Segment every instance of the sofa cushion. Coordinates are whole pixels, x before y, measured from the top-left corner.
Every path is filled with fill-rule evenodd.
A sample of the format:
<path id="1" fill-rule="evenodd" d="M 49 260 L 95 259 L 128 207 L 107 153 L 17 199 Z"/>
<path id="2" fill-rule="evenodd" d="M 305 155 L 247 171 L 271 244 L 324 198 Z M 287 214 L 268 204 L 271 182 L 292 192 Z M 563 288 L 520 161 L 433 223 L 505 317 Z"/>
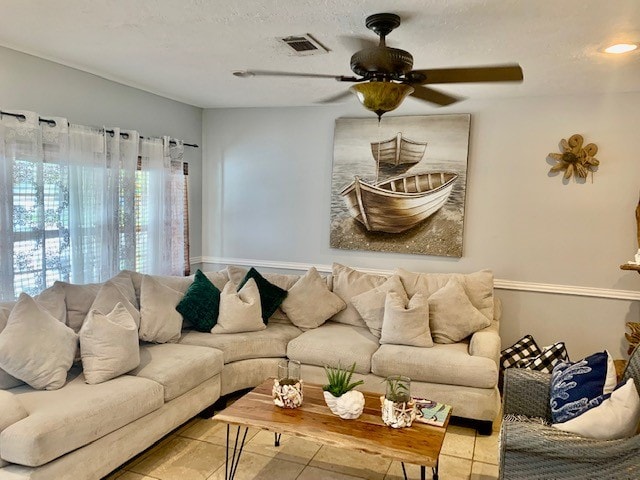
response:
<path id="1" fill-rule="evenodd" d="M 381 285 L 386 281 L 387 277 L 362 272 L 340 264 L 334 263 L 332 267 L 332 286 L 333 292 L 339 296 L 347 305 L 345 309 L 333 316 L 331 320 L 340 323 L 364 327 L 367 325 L 351 302 L 351 298 L 355 296 L 373 289 Z"/>
<path id="2" fill-rule="evenodd" d="M 34 388 L 52 390 L 58 389 L 64 385 L 68 371 L 72 365 L 77 348 L 78 338 L 76 333 L 38 305 L 29 295 L 22 293 L 10 314 L 5 327 L 0 334 L 0 367 L 14 377 L 20 379 Z"/>
<path id="3" fill-rule="evenodd" d="M 173 289 L 184 293 L 194 280 L 194 275 L 187 276 L 150 275 L 158 282 L 163 285 L 171 287 Z M 133 284 L 138 304 L 140 303 L 142 278 L 145 274 L 128 270 L 124 270 L 120 273 L 125 273 L 129 275 Z M 226 273 L 217 274 L 217 272 L 204 273 L 217 287 L 222 281 L 222 284 L 219 288 L 221 289 L 228 280 Z"/>
<path id="4" fill-rule="evenodd" d="M 287 350 L 287 355 L 290 359 L 299 361 L 303 364 L 321 366 L 336 366 L 349 367 L 356 362 L 355 372 L 365 374 L 371 372 L 371 356 L 379 348 L 378 339 L 365 327 L 359 327 L 332 322 L 328 322 L 315 329 L 306 331 L 296 338 L 290 341 Z"/>
<path id="5" fill-rule="evenodd" d="M 174 343 L 179 340 L 182 327 L 182 315 L 176 311 L 176 307 L 185 293 L 159 282 L 154 276 L 144 275 L 142 278 L 140 298 L 140 319 L 139 338 L 144 341 L 159 343 Z"/>
<path id="6" fill-rule="evenodd" d="M 472 304 L 486 317 L 492 321 L 494 314 L 493 277 L 492 271 L 484 270 L 469 274 L 421 273 L 410 272 L 400 268 L 395 271 L 400 276 L 406 292 L 410 297 L 419 292 L 428 297 L 446 285 L 451 278 L 455 278 L 462 284 L 467 295 Z"/>
<path id="7" fill-rule="evenodd" d="M 0 391 L 0 433 L 9 426 L 27 417 L 28 413 L 27 412 L 14 394 L 6 391 Z M 0 459 L 0 469 L 10 463 Z"/>
<path id="8" fill-rule="evenodd" d="M 288 290 L 288 294 L 282 303 L 281 307 L 293 324 L 304 330 L 320 326 L 329 318 L 346 307 L 345 301 L 330 291 L 325 280 L 320 276 L 315 267 L 311 267 L 308 272 L 304 275 Z"/>
<path id="9" fill-rule="evenodd" d="M 490 358 L 471 356 L 468 352 L 468 344 L 464 343 L 454 344 L 436 344 L 431 348 L 395 345 L 383 345 L 372 355 L 372 373 L 382 377 L 399 374 L 407 376 L 415 381 L 483 388 L 492 388 L 497 385 L 498 375 L 498 369 L 496 363 Z"/>
<path id="10" fill-rule="evenodd" d="M 459 280 L 454 277 L 449 280 L 446 285 L 428 297 L 429 307 L 429 320 L 433 341 L 437 343 L 456 343 L 466 338 L 472 334 L 490 325 L 491 320 L 485 316 L 472 304 Z"/>
<path id="11" fill-rule="evenodd" d="M 56 281 L 53 286 L 61 287 L 64 290 L 67 313 L 67 325 L 77 333 L 80 329 L 88 313 L 91 308 L 103 283 L 81 284 L 74 284 Z M 131 273 L 127 271 L 122 271 L 109 280 L 123 292 L 126 292 L 127 296 L 136 309 L 140 306 L 135 295 L 135 289 L 132 278 Z"/>
<path id="12" fill-rule="evenodd" d="M 429 305 L 426 298 L 422 294 L 417 294 L 412 297 L 407 304 L 404 299 L 400 294 L 393 292 L 389 292 L 386 297 L 384 316 L 380 341 L 381 344 L 388 344 L 407 345 L 419 347 L 432 347 L 433 343 L 429 328 Z"/>
<path id="13" fill-rule="evenodd" d="M 47 288 L 37 295 L 33 297 L 38 305 L 48 311 L 53 316 L 65 325 L 67 321 L 67 308 L 65 300 L 65 292 L 63 286 L 55 284 L 51 287 Z"/>
<path id="14" fill-rule="evenodd" d="M 104 314 L 97 310 L 90 311 L 79 333 L 80 339 L 80 347 L 83 369 L 87 383 L 92 384 L 102 383 L 125 373 L 137 367 L 140 363 L 138 333 L 138 328 L 132 314 L 123 304 L 118 302 L 111 312 Z"/>
<path id="15" fill-rule="evenodd" d="M 70 373 L 70 379 L 64 387 L 55 391 L 36 391 L 25 385 L 11 390 L 29 413 L 28 417 L 6 428 L 0 435 L 0 458 L 13 463 L 34 467 L 42 465 L 62 455 L 85 445 L 163 406 L 163 388 L 158 383 L 145 379 L 125 375 L 98 385 L 88 385 L 79 369 L 74 367 Z"/>
<path id="16" fill-rule="evenodd" d="M 266 280 L 282 289 L 287 290 L 287 291 L 300 279 L 301 275 L 295 274 L 287 274 L 267 272 L 262 272 L 261 274 Z M 230 265 L 220 272 L 226 274 L 230 280 L 238 287 L 248 272 L 248 269 L 238 266 Z"/>
<path id="17" fill-rule="evenodd" d="M 28 413 L 14 393 L 6 391 L 0 391 L 0 432 L 1 432 L 11 425 L 27 417 Z"/>
<path id="18" fill-rule="evenodd" d="M 141 344 L 140 349 L 140 363 L 138 367 L 131 371 L 128 375 L 146 378 L 158 383 L 164 387 L 164 400 L 168 402 L 197 386 L 206 380 L 221 372 L 223 365 L 223 355 L 221 351 L 212 348 L 175 344 Z"/>
<path id="19" fill-rule="evenodd" d="M 184 296 L 175 308 L 183 316 L 183 322 L 187 322 L 197 330 L 203 332 L 210 332 L 214 325 L 216 324 L 219 312 L 221 291 L 209 280 L 202 271 L 198 269 L 193 282 L 186 291 Z"/>
<path id="20" fill-rule="evenodd" d="M 179 343 L 186 345 L 192 345 L 205 346 L 223 351 L 225 364 L 241 360 L 257 358 L 264 358 L 285 357 L 287 352 L 287 344 L 302 333 L 300 329 L 290 324 L 269 323 L 266 329 L 261 331 L 224 334 L 215 334 L 192 331 L 185 331 Z"/>

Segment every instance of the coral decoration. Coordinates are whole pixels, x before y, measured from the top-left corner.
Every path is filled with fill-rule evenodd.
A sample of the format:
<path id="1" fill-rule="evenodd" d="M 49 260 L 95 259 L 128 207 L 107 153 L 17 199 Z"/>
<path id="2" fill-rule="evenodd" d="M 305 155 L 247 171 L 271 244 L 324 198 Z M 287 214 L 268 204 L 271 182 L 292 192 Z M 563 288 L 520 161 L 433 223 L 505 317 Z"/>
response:
<path id="1" fill-rule="evenodd" d="M 574 134 L 568 140 L 562 139 L 560 143 L 561 153 L 550 153 L 548 156 L 558 162 L 550 169 L 550 173 L 564 171 L 564 179 L 570 179 L 573 174 L 578 178 L 586 179 L 589 172 L 593 173 L 600 163 L 595 157 L 598 151 L 598 147 L 593 143 L 589 143 L 583 147 L 584 138 L 578 134 Z"/>

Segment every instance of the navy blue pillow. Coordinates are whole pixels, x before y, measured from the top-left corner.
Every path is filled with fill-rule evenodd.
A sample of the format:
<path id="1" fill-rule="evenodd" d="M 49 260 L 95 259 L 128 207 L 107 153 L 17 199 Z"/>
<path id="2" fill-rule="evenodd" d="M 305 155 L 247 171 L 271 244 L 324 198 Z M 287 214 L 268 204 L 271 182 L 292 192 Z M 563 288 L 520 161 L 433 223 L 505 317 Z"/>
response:
<path id="1" fill-rule="evenodd" d="M 565 362 L 557 364 L 553 370 L 551 382 L 550 400 L 552 423 L 561 423 L 569 420 L 600 404 L 603 399 L 604 389 L 607 378 L 608 358 L 608 353 L 605 351 L 596 353 L 577 362 Z"/>
<path id="2" fill-rule="evenodd" d="M 236 291 L 240 291 L 249 279 L 253 278 L 255 281 L 259 291 L 263 322 L 267 324 L 269 319 L 277 309 L 286 297 L 288 293 L 287 291 L 273 284 L 264 278 L 256 269 L 252 267 L 245 276 L 238 286 Z"/>

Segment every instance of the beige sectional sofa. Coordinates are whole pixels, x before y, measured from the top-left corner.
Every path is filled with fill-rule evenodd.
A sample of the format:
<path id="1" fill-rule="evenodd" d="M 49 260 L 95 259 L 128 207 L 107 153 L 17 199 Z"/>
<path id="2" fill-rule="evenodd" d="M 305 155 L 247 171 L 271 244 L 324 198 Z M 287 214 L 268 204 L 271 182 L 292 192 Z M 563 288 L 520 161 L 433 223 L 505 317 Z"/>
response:
<path id="1" fill-rule="evenodd" d="M 306 382 L 325 383 L 324 365 L 356 365 L 356 378 L 366 380 L 362 389 L 383 392 L 385 376 L 401 373 L 412 378 L 412 394 L 452 404 L 454 415 L 483 422 L 488 430 L 499 411 L 500 400 L 497 387 L 500 340 L 498 332 L 499 308 L 495 308 L 490 284 L 491 297 L 483 300 L 490 308 L 491 324 L 458 343 L 436 344 L 430 348 L 384 344 L 365 326 L 351 325 L 330 320 L 319 327 L 303 330 L 295 326 L 280 309 L 275 313 L 264 330 L 244 333 L 222 334 L 203 333 L 184 327 L 178 343 L 140 343 L 140 366 L 126 374 L 96 385 L 87 385 L 80 365 L 75 364 L 68 373 L 66 384 L 58 390 L 36 390 L 24 384 L 0 390 L 0 479 L 96 479 L 107 474 L 218 400 L 220 396 L 251 387 L 276 374 L 278 361 L 286 357 L 302 362 L 302 377 Z M 81 323 L 91 305 L 97 286 L 86 286 L 79 292 L 66 285 L 67 322 Z M 287 290 L 294 285 L 301 275 L 264 274 L 265 279 Z M 185 292 L 193 278 L 156 277 L 181 291 Z M 229 267 L 223 274 L 236 284 L 244 269 Z M 0 332 L 3 328 L 2 313 L 11 311 L 12 304 L 0 304 Z M 140 274 L 131 274 L 139 300 Z M 451 276 L 443 276 L 435 283 L 440 286 Z M 333 278 L 329 276 L 326 283 L 331 287 Z"/>

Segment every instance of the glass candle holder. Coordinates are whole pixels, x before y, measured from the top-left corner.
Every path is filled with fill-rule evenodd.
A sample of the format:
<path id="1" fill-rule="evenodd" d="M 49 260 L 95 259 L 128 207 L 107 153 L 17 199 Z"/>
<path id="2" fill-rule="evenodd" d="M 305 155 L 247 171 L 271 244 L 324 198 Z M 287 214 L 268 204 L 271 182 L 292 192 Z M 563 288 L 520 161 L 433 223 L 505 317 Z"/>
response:
<path id="1" fill-rule="evenodd" d="M 300 362 L 292 360 L 281 360 L 278 364 L 278 370 L 272 391 L 273 400 L 275 405 L 282 408 L 297 408 L 302 404 L 303 398 L 303 383 L 300 377 Z"/>
<path id="2" fill-rule="evenodd" d="M 398 375 L 393 375 L 386 378 L 386 392 L 384 397 L 381 397 L 381 403 L 382 419 L 385 424 L 394 428 L 410 427 L 416 416 L 416 411 L 415 404 L 412 399 L 410 391 L 411 381 L 409 377 Z"/>

